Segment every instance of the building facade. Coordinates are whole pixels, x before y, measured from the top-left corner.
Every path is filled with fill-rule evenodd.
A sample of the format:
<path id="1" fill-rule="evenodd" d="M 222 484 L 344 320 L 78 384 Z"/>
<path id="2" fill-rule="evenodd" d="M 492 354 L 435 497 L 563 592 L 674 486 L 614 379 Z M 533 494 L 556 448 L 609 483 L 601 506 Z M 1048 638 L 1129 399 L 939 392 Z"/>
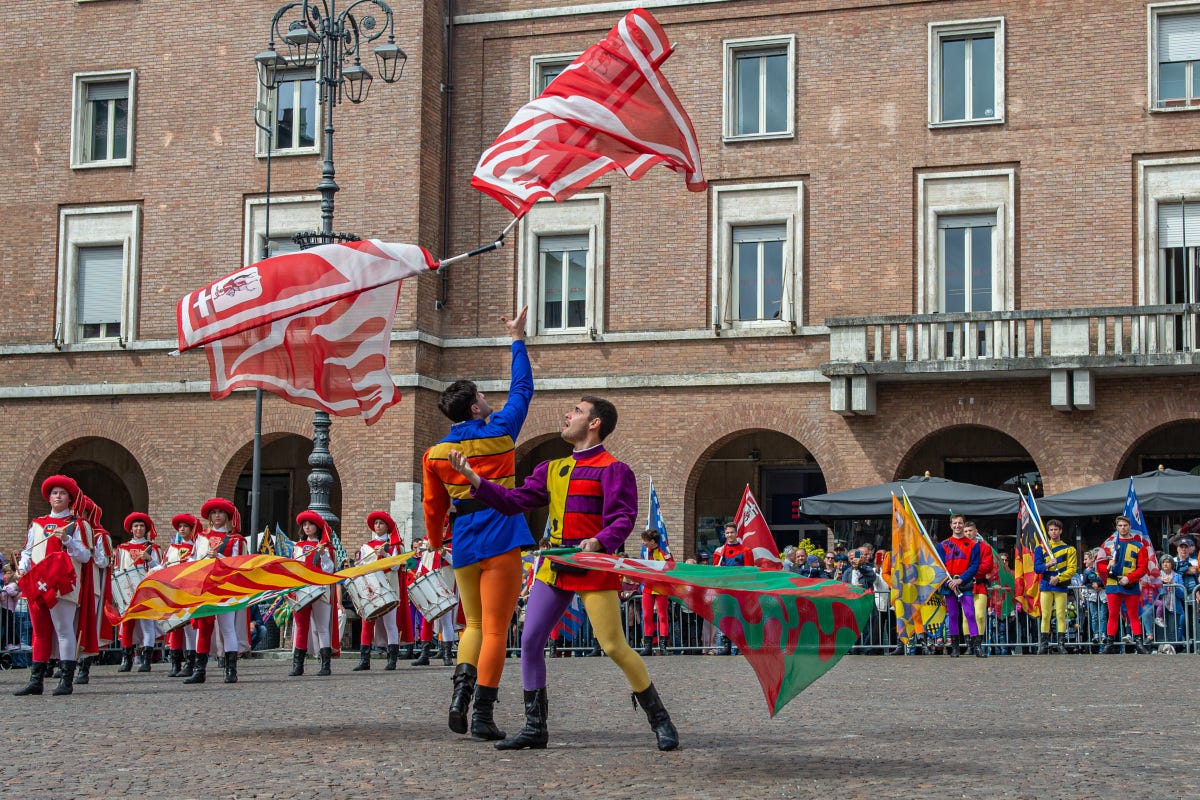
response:
<path id="1" fill-rule="evenodd" d="M 502 396 L 509 355 L 499 317 L 527 303 L 537 393 L 517 451 L 521 470 L 560 452 L 561 415 L 583 393 L 615 401 L 622 418 L 608 444 L 658 493 L 677 553 L 706 551 L 750 484 L 782 543 L 825 529 L 790 513 L 795 498 L 927 472 L 995 486 L 1029 483 L 1050 494 L 1164 465 L 1190 470 L 1200 464 L 1200 395 L 1196 394 L 1200 236 L 1200 2 L 814 2 L 666 0 L 647 3 L 677 47 L 662 69 L 695 125 L 709 190 L 689 194 L 676 174 L 658 168 L 636 183 L 610 174 L 564 203 L 535 206 L 497 251 L 404 283 L 393 336 L 390 369 L 405 398 L 372 427 L 343 417 L 331 429 L 337 479 L 332 503 L 348 543 L 360 539 L 370 509 L 390 508 L 407 535 L 421 535 L 420 455 L 449 425 L 435 407 L 440 388 L 463 376 Z M 8 518 L 27 518 L 43 504 L 37 490 L 44 476 L 65 469 L 102 503 L 109 523 L 136 508 L 163 520 L 216 494 L 245 496 L 254 418 L 251 392 L 212 402 L 203 353 L 173 356 L 178 298 L 318 225 L 321 129 L 311 72 L 293 68 L 275 93 L 257 86 L 252 57 L 264 48 L 276 2 L 239 2 L 198 20 L 167 0 L 12 3 L 5 12 L 29 44 L 0 56 L 18 80 L 5 85 L 12 187 L 0 203 L 14 224 L 0 258 L 9 311 L 0 325 L 0 401 L 8 450 L 0 508 Z M 409 55 L 403 78 L 337 110 L 337 229 L 454 255 L 493 240 L 512 215 L 468 185 L 477 159 L 516 111 L 636 4 L 616 3 L 459 2 L 394 2 L 397 41 Z M 269 396 L 264 405 L 264 524 L 287 523 L 305 504 L 312 413 Z M 18 545 L 20 525 L 0 539 L 0 550 Z M 265 189 L 269 149 L 272 177 L 269 230 Z"/>

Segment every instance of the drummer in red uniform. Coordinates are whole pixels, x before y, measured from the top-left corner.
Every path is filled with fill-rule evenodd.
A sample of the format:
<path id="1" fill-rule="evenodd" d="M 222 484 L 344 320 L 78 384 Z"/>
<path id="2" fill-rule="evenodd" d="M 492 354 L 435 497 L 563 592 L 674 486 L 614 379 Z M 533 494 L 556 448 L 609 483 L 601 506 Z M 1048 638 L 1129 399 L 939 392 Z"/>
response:
<path id="1" fill-rule="evenodd" d="M 169 652 L 171 667 L 167 677 L 190 677 L 193 673 L 196 661 L 197 630 L 191 624 L 185 624 L 167 633 L 165 637 L 165 644 Z M 177 514 L 172 520 L 172 526 L 175 531 L 175 539 L 166 549 L 163 566 L 173 566 L 191 560 L 195 539 L 202 526 L 200 520 L 192 514 Z"/>
<path id="2" fill-rule="evenodd" d="M 400 649 L 400 633 L 397 623 L 401 614 L 408 616 L 407 592 L 400 592 L 400 566 L 386 570 L 386 580 L 399 599 L 404 598 L 395 611 L 389 611 L 372 620 L 362 619 L 360 642 L 360 662 L 352 671 L 370 670 L 370 656 L 376 633 L 382 630 L 387 640 L 387 660 L 384 670 L 396 670 Z M 357 560 L 359 564 L 402 554 L 402 544 L 396 524 L 390 515 L 382 511 L 375 511 L 367 516 L 367 526 L 373 533 L 373 537 L 362 545 Z"/>
<path id="3" fill-rule="evenodd" d="M 144 513 L 133 512 L 124 521 L 124 530 L 132 539 L 117 546 L 118 571 L 113 580 L 124 580 L 132 590 L 148 572 L 161 564 L 161 551 L 153 541 L 157 535 L 151 518 Z M 150 672 L 152 657 L 157 631 L 154 621 L 146 619 L 134 619 L 123 622 L 120 627 L 119 636 L 122 647 L 122 662 L 117 672 L 131 672 L 135 647 L 140 646 L 138 672 Z"/>
<path id="4" fill-rule="evenodd" d="M 330 595 L 336 590 L 334 586 L 325 587 L 318 597 L 301 608 L 293 611 L 294 629 L 293 664 L 288 676 L 300 676 L 304 674 L 304 662 L 311 638 L 316 640 L 320 662 L 318 677 L 331 675 L 332 645 L 332 631 L 336 624 Z M 303 562 L 311 569 L 333 572 L 335 567 L 331 539 L 331 530 L 327 522 L 315 511 L 305 510 L 296 517 L 303 538 L 295 544 L 291 557 Z"/>
<path id="5" fill-rule="evenodd" d="M 32 661 L 30 677 L 26 685 L 14 693 L 18 696 L 41 695 L 49 661 L 56 646 L 63 669 L 63 675 L 53 695 L 72 695 L 78 643 L 77 623 L 81 603 L 93 604 L 91 574 L 83 574 L 83 566 L 92 558 L 93 532 L 87 521 L 74 515 L 73 505 L 81 493 L 77 483 L 69 477 L 54 474 L 42 483 L 42 495 L 50 505 L 50 513 L 34 519 L 28 531 L 26 545 L 20 555 L 17 573 L 18 580 L 55 553 L 66 552 L 75 573 L 74 586 L 69 592 L 59 593 L 52 607 L 26 594 L 32 626 Z"/>
<path id="6" fill-rule="evenodd" d="M 197 684 L 206 682 L 207 663 L 214 644 L 214 628 L 219 632 L 224 655 L 225 672 L 224 683 L 237 683 L 237 661 L 239 650 L 249 650 L 248 617 L 246 611 L 233 611 L 194 620 L 197 631 L 197 661 L 192 675 L 183 682 L 187 684 Z M 207 535 L 197 538 L 191 560 L 222 556 L 227 557 L 247 554 L 246 540 L 240 533 L 240 516 L 232 502 L 223 498 L 212 498 L 204 503 L 200 514 L 211 524 Z"/>

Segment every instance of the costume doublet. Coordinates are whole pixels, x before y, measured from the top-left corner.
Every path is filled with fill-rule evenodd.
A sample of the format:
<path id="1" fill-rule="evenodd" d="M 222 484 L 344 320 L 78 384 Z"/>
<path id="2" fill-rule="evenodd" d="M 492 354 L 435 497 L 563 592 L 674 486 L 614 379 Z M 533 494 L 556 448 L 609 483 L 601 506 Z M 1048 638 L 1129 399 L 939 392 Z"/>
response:
<path id="1" fill-rule="evenodd" d="M 1049 554 L 1041 544 L 1034 548 L 1034 572 L 1041 576 L 1040 585 L 1041 633 L 1045 636 L 1049 635 L 1052 615 L 1057 619 L 1059 652 L 1066 652 L 1064 642 L 1067 629 L 1067 594 L 1070 588 L 1071 578 L 1077 573 L 1077 555 L 1074 547 L 1062 541 L 1048 541 Z M 1049 582 L 1052 577 L 1058 577 L 1057 584 Z"/>
<path id="2" fill-rule="evenodd" d="M 947 604 L 947 619 L 949 634 L 954 640 L 951 653 L 957 656 L 957 646 L 962 634 L 962 619 L 965 614 L 973 646 L 978 646 L 980 636 L 975 614 L 973 595 L 974 582 L 981 565 L 981 548 L 977 542 L 966 536 L 958 538 L 952 536 L 939 543 L 940 554 L 949 574 L 960 579 L 960 594 L 956 595 L 952 590 L 944 586 L 941 590 Z"/>
<path id="3" fill-rule="evenodd" d="M 1139 640 L 1143 632 L 1138 611 L 1141 592 L 1140 581 L 1148 572 L 1148 551 L 1141 541 L 1134 537 L 1126 538 L 1117 536 L 1110 559 L 1103 559 L 1097 563 L 1097 571 L 1105 583 L 1108 612 L 1106 638 L 1110 643 L 1118 631 L 1121 609 L 1123 609 L 1132 634 Z M 1128 579 L 1125 585 L 1118 583 L 1121 577 Z"/>

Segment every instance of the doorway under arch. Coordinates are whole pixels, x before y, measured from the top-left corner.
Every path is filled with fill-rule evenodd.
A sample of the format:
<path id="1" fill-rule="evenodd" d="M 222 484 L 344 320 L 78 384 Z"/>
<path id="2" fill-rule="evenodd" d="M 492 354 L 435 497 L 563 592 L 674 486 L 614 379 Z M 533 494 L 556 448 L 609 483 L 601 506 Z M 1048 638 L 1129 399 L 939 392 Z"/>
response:
<path id="1" fill-rule="evenodd" d="M 66 443 L 49 456 L 37 470 L 29 497 L 29 518 L 46 513 L 46 504 L 40 489 L 43 480 L 53 474 L 64 474 L 74 479 L 82 489 L 102 510 L 101 524 L 111 535 L 115 544 L 129 539 L 123 529 L 123 520 L 134 511 L 147 511 L 149 504 L 148 486 L 142 467 L 134 456 L 121 445 L 111 440 L 99 437 L 86 437 Z"/>

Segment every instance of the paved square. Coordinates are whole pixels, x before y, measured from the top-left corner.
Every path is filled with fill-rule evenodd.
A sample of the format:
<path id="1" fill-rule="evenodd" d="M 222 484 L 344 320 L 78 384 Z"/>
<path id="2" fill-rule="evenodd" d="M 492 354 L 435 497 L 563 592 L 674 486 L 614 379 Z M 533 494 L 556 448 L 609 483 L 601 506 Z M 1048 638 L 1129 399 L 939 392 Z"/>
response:
<path id="1" fill-rule="evenodd" d="M 1194 798 L 1200 795 L 1200 772 L 1196 771 L 1200 704 L 1193 687 L 1199 661 L 1192 656 L 1119 656 L 847 658 L 771 720 L 749 666 L 741 657 L 651 657 L 648 667 L 680 732 L 682 750 L 659 754 L 642 711 L 631 708 L 630 695 L 616 666 L 601 657 L 550 660 L 550 749 L 501 753 L 446 729 L 451 667 L 416 668 L 350 673 L 355 660 L 341 659 L 331 678 L 286 678 L 290 660 L 243 660 L 238 685 L 225 686 L 215 668 L 206 686 L 185 687 L 159 664 L 149 676 L 97 667 L 91 683 L 67 698 L 43 697 L 11 697 L 29 674 L 22 670 L 0 673 L 0 704 L 7 733 L 0 782 L 9 797 L 214 798 L 647 798 L 993 798 Z M 522 723 L 518 663 L 509 661 L 496 719 L 511 735 Z"/>

